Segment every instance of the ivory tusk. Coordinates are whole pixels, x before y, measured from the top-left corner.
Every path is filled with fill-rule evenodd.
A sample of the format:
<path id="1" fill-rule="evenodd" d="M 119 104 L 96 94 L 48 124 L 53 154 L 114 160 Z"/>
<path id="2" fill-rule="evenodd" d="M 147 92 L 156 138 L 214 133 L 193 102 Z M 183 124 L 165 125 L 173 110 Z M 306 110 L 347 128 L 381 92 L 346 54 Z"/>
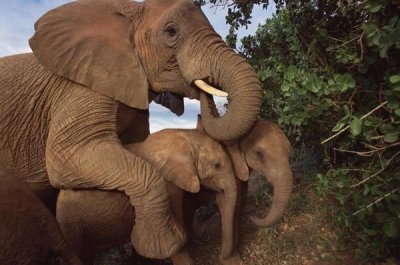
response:
<path id="1" fill-rule="evenodd" d="M 198 88 L 207 93 L 216 96 L 223 97 L 227 97 L 228 95 L 229 94 L 221 90 L 215 88 L 209 85 L 205 82 L 202 80 L 195 80 L 194 83 Z"/>

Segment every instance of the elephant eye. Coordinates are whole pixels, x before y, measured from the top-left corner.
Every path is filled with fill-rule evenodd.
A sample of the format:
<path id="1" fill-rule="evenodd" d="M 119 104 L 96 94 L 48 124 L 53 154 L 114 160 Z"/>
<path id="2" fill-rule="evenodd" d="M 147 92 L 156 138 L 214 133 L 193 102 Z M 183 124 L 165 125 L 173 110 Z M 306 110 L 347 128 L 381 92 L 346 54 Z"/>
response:
<path id="1" fill-rule="evenodd" d="M 255 156 L 258 158 L 256 159 L 263 160 L 265 159 L 264 153 L 258 150 L 256 151 L 255 152 Z"/>
<path id="2" fill-rule="evenodd" d="M 219 162 L 215 162 L 213 163 L 214 169 L 220 169 L 221 168 L 221 164 Z"/>
<path id="3" fill-rule="evenodd" d="M 177 35 L 177 29 L 175 25 L 173 24 L 168 24 L 165 29 L 166 30 L 164 30 L 166 34 L 170 37 L 176 37 Z"/>

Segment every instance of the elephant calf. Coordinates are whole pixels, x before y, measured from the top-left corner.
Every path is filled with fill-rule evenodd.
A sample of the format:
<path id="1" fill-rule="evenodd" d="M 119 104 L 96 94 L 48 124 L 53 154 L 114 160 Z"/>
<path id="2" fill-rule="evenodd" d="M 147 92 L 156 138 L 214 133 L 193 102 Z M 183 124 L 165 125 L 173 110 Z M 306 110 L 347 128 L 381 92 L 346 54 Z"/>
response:
<path id="1" fill-rule="evenodd" d="M 47 263 L 51 253 L 62 258 L 67 264 L 74 265 L 78 265 L 83 264 L 69 248 L 54 217 L 41 201 L 25 183 L 5 172 L 0 170 L 0 264 L 8 265 L 9 264 L 18 265 L 23 264 L 36 265 L 42 265 Z"/>
<path id="2" fill-rule="evenodd" d="M 189 194 L 184 191 L 196 192 L 200 191 L 200 184 L 216 192 L 220 202 L 220 208 L 222 219 L 222 239 L 221 258 L 228 258 L 232 251 L 232 236 L 234 212 L 236 205 L 236 181 L 228 153 L 224 150 L 222 145 L 209 137 L 203 132 L 196 130 L 164 130 L 159 132 L 152 134 L 143 142 L 125 146 L 127 150 L 150 161 L 160 172 L 164 179 L 167 180 L 171 209 L 178 222 L 184 227 L 183 216 L 183 201 Z M 92 264 L 95 252 L 128 242 L 134 223 L 135 211 L 132 207 L 127 196 L 122 193 L 114 191 L 86 190 L 62 190 L 59 195 L 57 203 L 57 218 L 66 237 L 68 242 L 74 249 L 85 263 Z M 187 250 L 183 249 L 171 257 L 174 264 L 193 264 Z M 144 237 L 140 239 L 146 242 L 147 238 Z M 135 214 L 140 214 L 137 208 Z M 143 242 L 136 242 L 139 246 Z M 157 241 L 162 244 L 163 240 Z M 156 219 L 154 223 L 159 223 Z"/>

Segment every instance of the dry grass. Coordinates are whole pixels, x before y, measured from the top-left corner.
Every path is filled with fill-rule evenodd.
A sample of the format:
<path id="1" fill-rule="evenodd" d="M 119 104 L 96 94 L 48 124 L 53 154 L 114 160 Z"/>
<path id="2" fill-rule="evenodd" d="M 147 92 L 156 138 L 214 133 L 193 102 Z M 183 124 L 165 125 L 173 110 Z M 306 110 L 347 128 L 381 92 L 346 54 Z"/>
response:
<path id="1" fill-rule="evenodd" d="M 303 264 L 316 265 L 341 264 L 346 265 L 359 264 L 350 251 L 348 251 L 340 241 L 340 232 L 330 217 L 334 206 L 319 197 L 310 189 L 301 189 L 294 192 L 290 205 L 282 222 L 271 228 L 258 228 L 250 222 L 249 216 L 255 213 L 261 215 L 269 202 L 267 187 L 260 178 L 254 176 L 250 185 L 248 203 L 245 208 L 241 224 L 241 240 L 240 251 L 245 264 L 252 265 L 278 264 L 291 265 Z M 196 265 L 218 264 L 218 257 L 220 246 L 220 221 L 219 214 L 217 213 L 201 223 L 197 222 L 194 227 L 195 235 L 191 241 L 189 247 Z M 172 264 L 168 261 L 150 261 L 131 254 L 130 246 L 123 251 L 113 249 L 114 253 L 105 254 L 95 264 L 113 264 L 158 265 L 165 264 Z"/>
<path id="2" fill-rule="evenodd" d="M 340 244 L 339 232 L 329 216 L 329 205 L 317 196 L 309 189 L 298 190 L 293 194 L 290 206 L 282 222 L 271 228 L 258 228 L 250 222 L 249 216 L 255 213 L 262 214 L 266 206 L 265 199 L 259 189 L 250 189 L 249 198 L 241 223 L 242 224 L 240 253 L 246 265 L 285 264 L 289 265 L 306 264 L 316 264 L 320 265 L 337 264 L 359 264 L 350 252 L 340 250 L 345 248 Z M 193 255 L 197 265 L 218 264 L 219 238 L 219 216 L 214 216 L 199 226 L 197 230 L 203 240 L 191 244 L 191 249 L 199 255 Z M 265 190 L 264 185 L 260 185 L 260 179 L 255 179 L 257 186 Z M 200 254 L 207 253 L 207 255 Z"/>

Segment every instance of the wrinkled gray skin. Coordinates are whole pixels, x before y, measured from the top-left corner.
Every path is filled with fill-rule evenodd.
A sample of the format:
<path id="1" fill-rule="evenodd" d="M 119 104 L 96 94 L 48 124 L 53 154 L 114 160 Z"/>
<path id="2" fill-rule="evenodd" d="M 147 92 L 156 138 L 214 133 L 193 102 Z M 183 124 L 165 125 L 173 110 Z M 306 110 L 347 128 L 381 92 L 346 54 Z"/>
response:
<path id="1" fill-rule="evenodd" d="M 82 265 L 78 257 L 69 249 L 55 218 L 40 200 L 25 183 L 5 172 L 0 169 L 0 264 L 9 265 L 41 265 L 46 264 L 51 254 L 60 257 L 66 264 L 73 265 Z"/>
<path id="2" fill-rule="evenodd" d="M 232 251 L 232 238 L 234 210 L 236 205 L 236 181 L 229 156 L 220 144 L 202 132 L 195 130 L 164 130 L 150 135 L 144 142 L 125 146 L 128 151 L 141 155 L 159 168 L 162 175 L 168 182 L 168 188 L 172 211 L 174 216 L 183 227 L 184 225 L 183 218 L 185 209 L 183 207 L 185 201 L 196 195 L 195 193 L 188 197 L 189 192 L 199 192 L 200 184 L 214 191 L 220 199 L 220 208 L 222 219 L 222 255 L 229 256 Z M 129 203 L 129 198 L 121 192 L 109 192 L 97 190 L 61 190 L 57 202 L 57 218 L 70 246 L 76 251 L 85 264 L 93 264 L 93 258 L 96 252 L 128 242 L 130 238 L 130 232 L 134 226 L 135 211 Z M 192 264 L 190 256 L 185 247 L 171 257 L 174 265 Z"/>
<path id="3" fill-rule="evenodd" d="M 16 174 L 36 192 L 47 196 L 53 187 L 60 189 L 86 189 L 119 190 L 128 195 L 137 212 L 135 228 L 132 233 L 136 250 L 144 256 L 155 258 L 170 257 L 186 243 L 186 234 L 170 214 L 167 188 L 159 174 L 152 165 L 124 149 L 119 138 L 128 143 L 138 141 L 134 136 L 123 137 L 128 133 L 142 130 L 144 122 L 137 122 L 134 117 L 136 112 L 146 111 L 153 93 L 159 94 L 155 100 L 180 115 L 183 111 L 183 96 L 200 99 L 205 129 L 214 139 L 229 140 L 239 137 L 249 131 L 258 117 L 261 103 L 261 88 L 255 72 L 247 62 L 226 45 L 215 32 L 202 12 L 189 0 L 149 0 L 145 2 L 133 2 L 126 0 L 88 0 L 69 3 L 46 13 L 35 23 L 35 33 L 29 42 L 34 54 L 23 54 L 0 58 L 0 166 Z M 229 104 L 226 114 L 221 118 L 217 117 L 210 96 L 200 92 L 192 83 L 198 79 L 203 80 L 227 92 Z M 160 243 L 159 234 L 164 235 Z"/>

